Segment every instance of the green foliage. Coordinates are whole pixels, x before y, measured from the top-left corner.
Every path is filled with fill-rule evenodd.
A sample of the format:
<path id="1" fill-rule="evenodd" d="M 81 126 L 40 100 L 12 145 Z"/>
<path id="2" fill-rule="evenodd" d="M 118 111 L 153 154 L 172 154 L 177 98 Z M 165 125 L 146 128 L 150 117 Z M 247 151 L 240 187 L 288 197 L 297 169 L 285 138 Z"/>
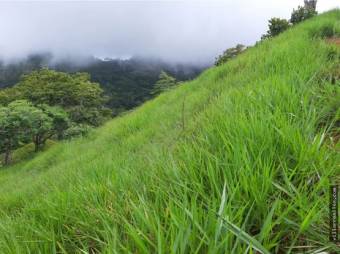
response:
<path id="1" fill-rule="evenodd" d="M 289 22 L 285 19 L 275 18 L 273 18 L 268 21 L 269 23 L 268 25 L 269 29 L 267 32 L 267 34 L 263 35 L 261 39 L 265 39 L 273 37 L 278 35 L 288 29 L 290 26 Z"/>
<path id="2" fill-rule="evenodd" d="M 44 145 L 47 140 L 55 136 L 59 139 L 63 139 L 65 130 L 69 127 L 69 121 L 67 113 L 61 108 L 57 107 L 52 107 L 45 104 L 41 104 L 43 105 L 38 105 L 38 109 L 34 112 L 32 121 L 31 132 L 33 136 L 33 142 L 35 146 L 35 151 L 39 151 Z"/>
<path id="3" fill-rule="evenodd" d="M 40 148 L 50 136 L 50 134 L 49 134 L 53 127 L 53 119 L 46 114 L 40 109 L 39 109 L 32 111 L 32 123 L 30 127 L 33 138 L 33 142 L 35 146 L 35 151 L 41 150 L 40 149 Z"/>
<path id="4" fill-rule="evenodd" d="M 340 247 L 328 240 L 328 192 L 330 184 L 337 179 L 340 160 L 335 136 L 328 131 L 338 114 L 326 112 L 335 109 L 338 104 L 330 98 L 339 98 L 339 90 L 330 87 L 338 86 L 318 77 L 319 73 L 333 66 L 336 57 L 328 58 L 331 46 L 320 40 L 311 40 L 309 30 L 339 20 L 340 14 L 338 10 L 317 17 L 292 29 L 275 40 L 267 41 L 246 51 L 242 56 L 219 67 L 209 69 L 197 79 L 171 90 L 135 110 L 104 125 L 85 138 L 57 144 L 29 161 L 0 171 L 0 249 L 3 254 L 22 253 L 319 253 L 339 253 Z M 319 122 L 324 116 L 328 119 L 320 129 Z M 184 118 L 185 128 L 180 124 Z"/>
<path id="5" fill-rule="evenodd" d="M 245 46 L 241 44 L 237 44 L 236 47 L 230 48 L 223 52 L 223 54 L 219 56 L 218 57 L 215 62 L 215 66 L 217 66 L 221 65 L 234 58 L 245 50 Z"/>
<path id="6" fill-rule="evenodd" d="M 118 115 L 123 111 L 129 110 L 152 98 L 151 92 L 156 82 L 162 69 L 178 80 L 185 80 L 192 79 L 202 72 L 202 70 L 208 67 L 198 64 L 174 64 L 154 59 L 147 59 L 134 57 L 128 60 L 112 59 L 106 59 L 104 60 L 92 58 L 86 59 L 84 66 L 76 65 L 71 61 L 63 61 L 55 63 L 51 54 L 36 54 L 12 64 L 0 64 L 0 87 L 9 87 L 18 83 L 22 75 L 47 66 L 52 69 L 68 73 L 85 72 L 90 74 L 92 82 L 99 83 L 106 97 L 105 105 L 111 109 L 114 115 Z"/>
<path id="7" fill-rule="evenodd" d="M 51 133 L 52 131 L 54 136 L 55 134 L 57 138 L 58 139 L 60 140 L 64 138 L 64 132 L 68 129 L 71 124 L 67 113 L 60 107 L 55 106 L 53 107 L 43 104 L 38 106 L 51 120 L 52 118 L 52 124 Z M 50 137 L 52 136 L 51 134 Z"/>
<path id="8" fill-rule="evenodd" d="M 317 15 L 316 8 L 316 0 L 311 0 L 309 1 L 307 0 L 304 7 L 300 6 L 299 5 L 296 11 L 294 8 L 289 21 L 285 19 L 275 18 L 270 19 L 268 25 L 269 29 L 266 34 L 264 34 L 261 38 L 261 40 L 263 40 L 274 37 L 278 35 L 289 28 L 291 25 L 295 25 L 305 20 L 313 17 Z"/>
<path id="9" fill-rule="evenodd" d="M 154 87 L 151 93 L 154 95 L 156 95 L 160 93 L 168 90 L 172 88 L 177 85 L 177 83 L 176 79 L 168 74 L 164 71 L 161 71 L 160 76 L 159 74 L 159 79 L 154 86 Z"/>
<path id="10" fill-rule="evenodd" d="M 48 139 L 57 136 L 58 138 L 62 138 L 65 130 L 68 128 L 69 122 L 66 112 L 60 108 L 43 105 L 35 106 L 30 102 L 23 100 L 16 100 L 5 106 L 0 107 L 0 154 L 4 153 L 3 160 L 3 164 L 8 164 L 11 160 L 11 155 L 12 151 L 18 148 L 23 144 L 33 142 L 35 146 L 35 151 L 40 150 Z"/>
<path id="11" fill-rule="evenodd" d="M 11 102 L 20 99 L 21 95 L 21 94 L 17 89 L 11 88 L 7 88 L 3 89 L 0 89 L 0 105 L 2 105 L 4 106 L 9 104 Z"/>
<path id="12" fill-rule="evenodd" d="M 291 15 L 291 17 L 290 22 L 294 25 L 295 25 L 305 20 L 313 17 L 317 15 L 317 13 L 315 9 L 299 6 L 296 11 L 295 9 L 294 9 Z"/>
<path id="13" fill-rule="evenodd" d="M 95 126 L 99 126 L 102 124 L 111 117 L 111 115 L 112 111 L 110 109 L 106 108 L 91 107 L 87 107 L 80 105 L 76 106 L 74 106 L 67 109 L 67 111 L 72 121 L 78 124 L 83 124 Z"/>
<path id="14" fill-rule="evenodd" d="M 325 81 L 324 88 L 324 96 L 322 96 L 328 100 L 324 102 L 325 105 L 321 114 L 320 113 L 319 122 L 319 126 L 322 127 L 327 126 L 335 128 L 333 129 L 330 128 L 334 133 L 335 138 L 340 138 L 340 136 L 338 137 L 336 136 L 340 135 L 340 77 L 338 76 L 336 80 L 338 82 L 334 84 L 327 82 L 327 78 Z"/>
<path id="15" fill-rule="evenodd" d="M 129 110 L 152 98 L 152 92 L 154 85 L 159 78 L 159 74 L 163 70 L 170 75 L 181 81 L 191 79 L 197 76 L 203 69 L 208 67 L 197 64 L 171 64 L 154 59 L 132 58 L 128 60 L 116 60 L 112 59 L 103 61 L 97 60 L 86 67 L 78 69 L 81 71 L 90 73 L 93 81 L 100 83 L 105 93 L 109 98 L 106 104 L 109 107 L 114 111 L 114 115 L 117 115 L 123 111 Z M 69 68 L 61 66 L 56 67 L 66 72 Z"/>
<path id="16" fill-rule="evenodd" d="M 14 85 L 18 82 L 20 77 L 24 74 L 30 73 L 30 72 L 47 66 L 48 62 L 52 60 L 52 54 L 38 53 L 40 54 L 31 54 L 26 58 L 21 61 L 17 61 L 10 63 L 5 63 L 0 60 L 0 88 Z"/>
<path id="17" fill-rule="evenodd" d="M 11 155 L 12 151 L 20 146 L 21 142 L 23 142 L 27 137 L 29 135 L 34 117 L 38 110 L 30 103 L 26 101 L 22 100 L 18 100 L 10 103 L 7 107 L 0 107 L 0 154 L 4 152 L 3 164 L 8 164 L 11 160 Z"/>
<path id="18" fill-rule="evenodd" d="M 69 139 L 77 137 L 83 137 L 87 135 L 93 128 L 91 126 L 82 124 L 75 124 L 73 123 L 65 132 L 64 137 L 65 135 L 65 138 Z"/>
<path id="19" fill-rule="evenodd" d="M 307 9 L 316 10 L 317 0 L 304 0 L 304 7 Z"/>
<path id="20" fill-rule="evenodd" d="M 75 132 L 74 128 L 65 135 L 65 132 L 71 124 L 80 126 L 87 125 L 98 126 L 111 117 L 111 110 L 105 107 L 104 108 L 105 98 L 102 94 L 103 92 L 99 85 L 91 82 L 88 74 L 82 73 L 69 74 L 46 69 L 42 69 L 23 76 L 20 82 L 15 87 L 4 89 L 0 91 L 0 105 L 2 105 L 3 123 L 2 129 L 4 128 L 0 153 L 5 153 L 4 160 L 5 164 L 9 164 L 11 152 L 22 144 L 33 142 L 35 146 L 35 151 L 41 150 L 49 138 L 62 139 L 69 136 Z M 77 128 L 77 132 L 83 133 L 87 128 Z M 19 129 L 15 130 L 18 126 L 27 124 L 20 129 L 25 129 L 25 133 Z M 18 110 L 23 113 L 14 113 Z M 24 101 L 16 101 L 19 99 L 24 99 Z M 8 122 L 13 121 L 13 126 Z"/>
<path id="21" fill-rule="evenodd" d="M 25 144 L 24 144 L 18 148 L 12 151 L 11 156 L 11 160 L 10 164 L 12 165 L 16 163 L 21 163 L 28 162 L 40 153 L 36 153 L 35 148 L 35 146 L 33 142 Z M 53 140 L 47 140 L 44 146 L 40 148 L 42 149 L 39 151 L 46 151 L 52 147 L 52 146 L 57 144 L 57 142 Z M 4 154 L 0 155 L 0 168 L 2 165 L 2 163 L 4 159 Z"/>
<path id="22" fill-rule="evenodd" d="M 64 108 L 69 114 L 70 119 L 76 123 L 80 123 L 98 125 L 103 121 L 104 116 L 102 111 L 107 111 L 103 105 L 105 101 L 102 95 L 103 91 L 97 83 L 94 83 L 89 80 L 89 75 L 85 73 L 68 74 L 47 69 L 42 69 L 23 76 L 20 82 L 14 87 L 20 92 L 22 97 L 32 102 L 36 105 L 45 104 L 52 106 L 58 106 Z"/>

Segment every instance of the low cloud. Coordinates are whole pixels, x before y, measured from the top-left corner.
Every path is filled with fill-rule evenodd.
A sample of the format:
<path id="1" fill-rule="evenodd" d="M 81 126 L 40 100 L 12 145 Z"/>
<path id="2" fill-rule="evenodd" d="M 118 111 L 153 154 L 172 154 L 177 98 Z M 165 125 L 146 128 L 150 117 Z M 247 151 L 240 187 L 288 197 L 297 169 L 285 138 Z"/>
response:
<path id="1" fill-rule="evenodd" d="M 267 29 L 267 20 L 274 16 L 289 18 L 293 8 L 303 4 L 303 1 L 291 0 L 240 0 L 210 1 L 152 1 L 110 2 L 106 1 L 94 2 L 75 1 L 37 2 L 0 2 L 0 56 L 5 59 L 14 59 L 24 57 L 31 53 L 50 52 L 58 58 L 71 57 L 78 58 L 90 55 L 99 57 L 126 58 L 131 56 L 156 57 L 178 62 L 212 62 L 221 51 L 238 43 L 249 45 L 255 43 Z M 323 11 L 337 6 L 339 0 L 321 0 L 317 10 Z"/>

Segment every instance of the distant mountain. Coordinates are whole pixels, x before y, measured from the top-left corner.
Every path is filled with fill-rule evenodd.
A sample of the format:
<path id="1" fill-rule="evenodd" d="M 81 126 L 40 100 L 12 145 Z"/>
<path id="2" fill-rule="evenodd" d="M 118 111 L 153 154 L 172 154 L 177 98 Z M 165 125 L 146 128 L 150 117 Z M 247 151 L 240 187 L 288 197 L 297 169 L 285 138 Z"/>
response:
<path id="1" fill-rule="evenodd" d="M 88 72 L 91 76 L 91 80 L 100 84 L 109 98 L 108 105 L 116 113 L 136 107 L 151 97 L 150 92 L 158 79 L 159 74 L 163 70 L 167 72 L 178 80 L 183 81 L 193 79 L 208 66 L 192 64 L 178 64 L 168 63 L 162 60 L 137 57 L 125 60 L 108 58 L 102 59 L 91 57 L 76 60 L 74 59 L 53 60 L 53 56 L 47 52 L 42 54 L 33 54 L 22 60 L 10 63 L 6 63 L 0 62 L 0 88 L 12 86 L 17 83 L 22 75 L 38 69 L 46 67 L 60 71 L 69 72 Z"/>

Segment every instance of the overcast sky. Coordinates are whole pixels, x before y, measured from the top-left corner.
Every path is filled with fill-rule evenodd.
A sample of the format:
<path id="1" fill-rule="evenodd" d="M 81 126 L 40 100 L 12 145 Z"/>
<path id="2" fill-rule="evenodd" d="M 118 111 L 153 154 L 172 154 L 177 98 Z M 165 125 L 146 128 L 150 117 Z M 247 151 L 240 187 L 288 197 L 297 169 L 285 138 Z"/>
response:
<path id="1" fill-rule="evenodd" d="M 42 51 L 49 51 L 58 56 L 71 55 L 92 55 L 100 57 L 128 57 L 134 55 L 158 57 L 170 60 L 183 62 L 190 61 L 198 62 L 213 61 L 216 55 L 225 49 L 239 43 L 250 45 L 257 41 L 267 29 L 267 20 L 272 17 L 280 17 L 288 19 L 293 8 L 303 4 L 303 0 L 227 0 L 215 1 L 211 0 L 201 1 L 99 1 L 17 1 L 5 2 L 0 0 L 0 56 L 7 59 L 22 57 L 30 53 Z M 320 13 L 340 5 L 340 0 L 319 0 L 317 8 Z"/>

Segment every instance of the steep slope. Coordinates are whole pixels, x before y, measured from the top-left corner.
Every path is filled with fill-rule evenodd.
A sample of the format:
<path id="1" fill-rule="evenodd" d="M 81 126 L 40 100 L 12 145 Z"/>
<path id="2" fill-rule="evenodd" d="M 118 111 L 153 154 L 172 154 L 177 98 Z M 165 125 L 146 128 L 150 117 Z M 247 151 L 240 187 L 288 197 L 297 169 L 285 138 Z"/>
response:
<path id="1" fill-rule="evenodd" d="M 340 11 L 336 10 L 322 15 L 295 27 L 274 39 L 260 44 L 221 67 L 209 69 L 198 78 L 162 95 L 130 113 L 110 122 L 86 138 L 56 145 L 32 160 L 0 171 L 0 253 L 256 253 L 282 253 L 324 250 L 340 251 L 328 238 L 328 214 L 329 184 L 338 176 L 340 159 L 335 142 L 338 122 L 339 80 L 334 80 L 333 72 L 339 68 L 339 50 L 317 36 L 339 34 Z"/>

